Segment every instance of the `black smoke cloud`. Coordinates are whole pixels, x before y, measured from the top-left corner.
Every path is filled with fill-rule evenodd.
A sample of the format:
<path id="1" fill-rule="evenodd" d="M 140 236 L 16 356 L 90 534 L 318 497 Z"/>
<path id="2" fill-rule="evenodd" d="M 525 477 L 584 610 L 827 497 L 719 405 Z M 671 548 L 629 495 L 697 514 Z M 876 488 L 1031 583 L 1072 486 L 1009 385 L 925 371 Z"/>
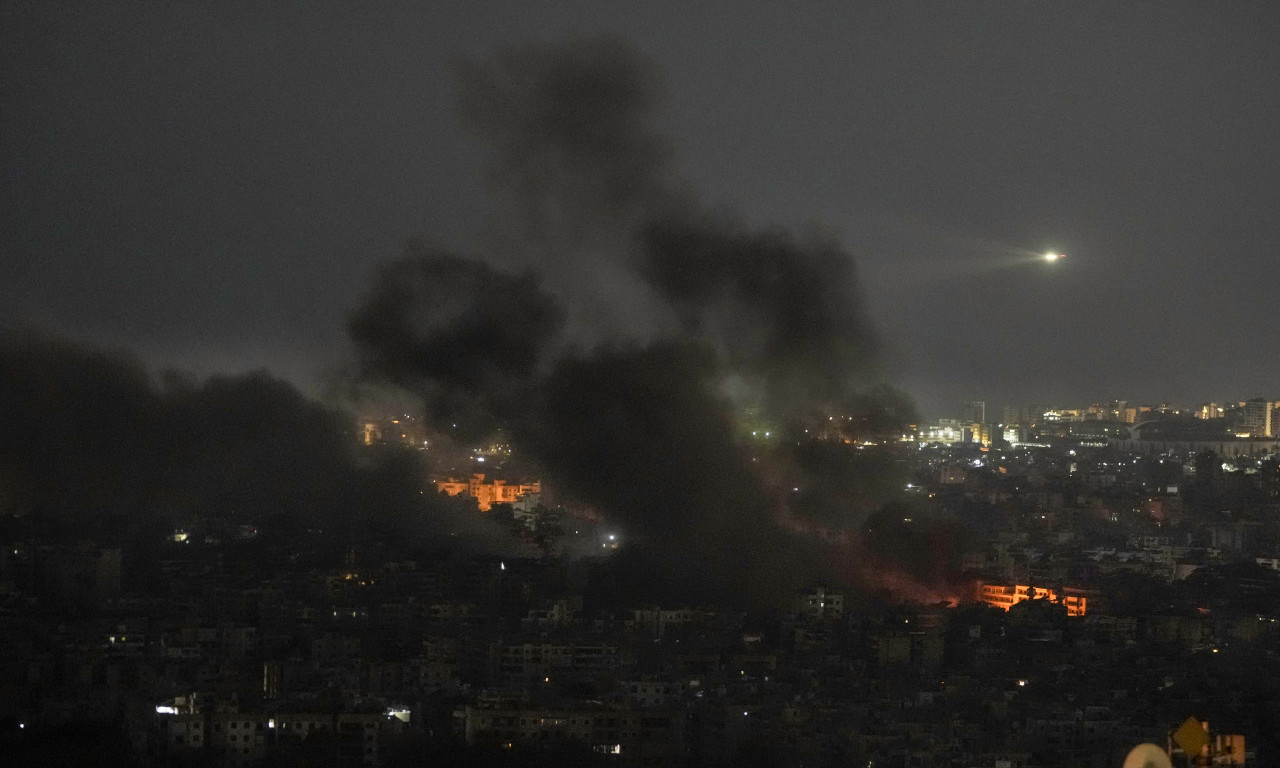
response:
<path id="1" fill-rule="evenodd" d="M 580 356 L 565 357 L 544 381 L 531 408 L 531 418 L 517 431 L 522 443 L 547 470 L 549 481 L 580 501 L 608 512 L 610 519 L 620 524 L 636 543 L 649 547 L 682 546 L 694 542 L 724 540 L 738 530 L 754 530 L 769 522 L 769 491 L 752 469 L 749 448 L 737 442 L 731 410 L 718 390 L 722 370 L 709 347 L 676 341 L 663 341 L 642 345 L 607 345 Z"/>
<path id="2" fill-rule="evenodd" d="M 0 465 L 3 508 L 16 512 L 42 511 L 56 520 L 69 519 L 77 509 L 93 509 L 105 515 L 118 515 L 147 501 L 165 465 L 165 454 L 146 444 L 148 438 L 162 433 L 165 406 L 154 394 L 146 370 L 126 353 L 102 350 L 24 330 L 0 334 Z"/>
<path id="3" fill-rule="evenodd" d="M 499 539 L 469 522 L 476 515 L 456 515 L 446 500 L 423 494 L 424 469 L 412 454 L 356 452 L 352 418 L 310 400 L 288 383 L 260 372 L 198 380 L 169 372 L 158 382 L 132 354 L 78 342 L 24 327 L 0 333 L 0 512 L 26 521 L 35 536 L 86 539 L 145 549 L 178 524 L 219 522 L 257 525 L 265 538 L 282 542 L 307 529 L 324 529 L 333 541 L 353 542 L 384 534 L 431 542 L 455 532 Z"/>
<path id="4" fill-rule="evenodd" d="M 678 175 L 672 141 L 657 128 L 667 99 L 658 67 L 614 36 L 503 48 L 486 61 L 456 64 L 463 124 L 493 151 L 489 175 L 502 208 L 499 229 L 511 235 L 500 262 L 531 260 L 564 302 L 572 321 L 570 329 L 580 338 L 598 339 L 591 331 L 606 327 L 616 336 L 649 338 L 676 333 L 715 345 L 745 389 L 740 397 L 763 402 L 774 412 L 844 404 L 877 379 L 881 353 L 879 337 L 863 309 L 855 261 L 833 241 L 816 235 L 802 240 L 782 230 L 753 231 L 727 214 L 708 212 Z"/>
<path id="5" fill-rule="evenodd" d="M 633 564 L 658 575 L 680 572 L 709 591 L 746 587 L 751 568 L 748 558 L 758 543 L 755 534 L 772 529 L 767 490 L 750 467 L 750 456 L 736 441 L 730 411 L 717 389 L 721 370 L 711 350 L 701 345 L 663 341 L 643 345 L 607 345 L 585 354 L 563 358 L 541 386 L 528 418 L 517 432 L 520 446 L 533 454 L 544 468 L 549 486 L 563 490 L 569 501 L 604 510 L 633 552 L 645 553 Z"/>
<path id="6" fill-rule="evenodd" d="M 590 345 L 620 337 L 657 337 L 675 330 L 671 309 L 634 268 L 635 233 L 654 219 L 695 204 L 677 176 L 672 143 L 654 124 L 667 101 L 662 77 L 654 64 L 614 36 L 578 39 L 564 44 L 535 44 L 502 48 L 486 61 L 454 63 L 463 127 L 491 151 L 488 177 L 498 209 L 491 232 L 501 265 L 534 266 L 566 307 L 566 331 L 576 340 Z"/>
<path id="7" fill-rule="evenodd" d="M 447 254 L 412 252 L 393 264 L 351 316 L 351 330 L 366 370 L 420 394 L 439 427 L 453 423 L 449 408 L 476 409 L 510 430 L 518 450 L 538 464 L 556 494 L 599 509 L 634 544 L 624 559 L 646 583 L 697 583 L 773 596 L 813 577 L 830 577 L 834 553 L 822 548 L 788 504 L 795 476 L 804 476 L 810 501 L 835 486 L 846 492 L 830 503 L 810 502 L 827 528 L 852 528 L 870 509 L 851 506 L 848 499 L 882 499 L 880 493 L 848 493 L 849 486 L 864 483 L 855 461 L 809 459 L 781 445 L 749 442 L 739 417 L 747 409 L 784 423 L 801 444 L 801 420 L 841 413 L 842 425 L 900 425 L 911 418 L 905 399 L 888 395 L 878 379 L 880 342 L 863 309 L 851 255 L 821 237 L 801 240 L 781 231 L 758 232 L 700 205 L 675 172 L 671 142 L 655 127 L 663 102 L 662 79 L 650 62 L 615 37 L 502 49 L 486 62 L 457 64 L 463 122 L 491 151 L 500 241 L 486 261 L 506 268 L 536 265 L 544 281 L 488 269 Z M 490 348 L 503 352 L 490 375 L 460 377 L 462 403 L 453 402 L 457 370 L 482 366 Z M 512 317 L 538 318 L 526 328 L 512 330 L 493 308 L 488 284 L 500 291 Z M 439 276 L 431 285 L 386 277 L 426 271 Z M 553 323 L 549 295 L 563 308 L 564 330 Z M 415 338 L 443 339 L 439 344 L 404 343 Z M 519 364 L 503 364 L 512 348 Z"/>
<path id="8" fill-rule="evenodd" d="M 458 436 L 481 436 L 510 420 L 537 373 L 546 351 L 559 332 L 564 318 L 557 302 L 540 288 L 533 274 L 510 275 L 483 263 L 454 256 L 411 240 L 401 258 L 382 264 L 370 291 L 349 316 L 349 331 L 360 353 L 360 369 L 365 378 L 385 380 L 419 394 L 436 424 L 448 421 Z"/>
<path id="9" fill-rule="evenodd" d="M 555 251 L 538 254 L 545 259 L 575 258 L 576 246 L 613 246 L 658 207 L 672 207 L 678 199 L 672 143 L 652 125 L 667 98 L 657 66 L 614 36 L 579 39 L 566 44 L 541 44 L 505 47 L 483 62 L 455 62 L 454 70 L 460 86 L 459 105 L 464 124 L 493 151 L 489 176 L 502 203 L 515 208 L 505 212 L 504 224 L 523 240 L 553 246 Z"/>
<path id="10" fill-rule="evenodd" d="M 709 340 L 724 351 L 728 366 L 749 378 L 772 414 L 796 416 L 817 406 L 825 410 L 848 404 L 858 393 L 880 353 L 878 337 L 861 308 L 859 286 L 851 257 L 831 244 L 817 242 L 801 243 L 784 231 L 754 233 L 730 222 L 716 222 L 707 217 L 674 216 L 650 222 L 642 235 L 642 273 L 676 309 L 686 332 Z"/>

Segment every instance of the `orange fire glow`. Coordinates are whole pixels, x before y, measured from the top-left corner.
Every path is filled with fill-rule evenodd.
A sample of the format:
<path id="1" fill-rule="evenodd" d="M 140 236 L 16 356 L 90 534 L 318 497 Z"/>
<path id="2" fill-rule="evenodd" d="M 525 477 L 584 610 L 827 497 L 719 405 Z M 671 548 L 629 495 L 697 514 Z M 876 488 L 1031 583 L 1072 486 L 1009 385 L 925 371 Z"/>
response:
<path id="1" fill-rule="evenodd" d="M 1052 590 L 1024 585 L 978 584 L 977 597 L 982 603 L 1008 611 L 1014 605 L 1023 601 L 1033 599 L 1047 599 L 1051 602 L 1064 605 L 1067 609 L 1068 616 L 1082 616 L 1086 614 L 1087 602 L 1086 597 L 1079 595 L 1059 595 Z"/>

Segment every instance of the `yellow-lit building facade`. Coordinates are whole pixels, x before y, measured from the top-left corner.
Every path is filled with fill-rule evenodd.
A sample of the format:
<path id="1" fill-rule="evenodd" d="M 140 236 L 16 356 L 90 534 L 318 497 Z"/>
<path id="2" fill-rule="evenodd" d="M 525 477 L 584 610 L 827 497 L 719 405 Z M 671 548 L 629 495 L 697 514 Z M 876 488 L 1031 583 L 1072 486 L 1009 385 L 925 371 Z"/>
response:
<path id="1" fill-rule="evenodd" d="M 504 480 L 496 479 L 486 482 L 486 474 L 476 473 L 468 480 L 445 479 L 436 481 L 437 492 L 455 496 L 464 493 L 476 499 L 480 511 L 488 511 L 494 504 L 505 503 L 513 503 L 520 498 L 529 494 L 541 493 L 541 481 L 526 483 L 509 483 Z"/>

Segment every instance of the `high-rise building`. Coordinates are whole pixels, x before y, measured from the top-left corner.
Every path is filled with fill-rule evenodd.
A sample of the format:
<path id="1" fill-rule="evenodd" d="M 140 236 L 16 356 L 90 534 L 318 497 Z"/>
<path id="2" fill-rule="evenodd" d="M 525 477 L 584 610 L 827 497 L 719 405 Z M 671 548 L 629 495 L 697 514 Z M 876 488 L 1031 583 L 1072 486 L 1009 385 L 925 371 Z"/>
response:
<path id="1" fill-rule="evenodd" d="M 1240 425 L 1242 429 L 1248 431 L 1252 437 L 1272 437 L 1272 403 L 1264 398 L 1254 398 L 1241 404 L 1242 411 Z"/>
<path id="2" fill-rule="evenodd" d="M 1008 425 L 1014 424 L 1029 425 L 1035 424 L 1044 420 L 1045 413 L 1050 410 L 1047 406 L 1038 404 L 1019 406 L 1005 406 L 1003 410 L 1003 424 Z"/>
<path id="3" fill-rule="evenodd" d="M 986 423 L 986 405 L 985 401 L 971 401 L 966 403 L 962 406 L 961 421 L 967 423 Z"/>

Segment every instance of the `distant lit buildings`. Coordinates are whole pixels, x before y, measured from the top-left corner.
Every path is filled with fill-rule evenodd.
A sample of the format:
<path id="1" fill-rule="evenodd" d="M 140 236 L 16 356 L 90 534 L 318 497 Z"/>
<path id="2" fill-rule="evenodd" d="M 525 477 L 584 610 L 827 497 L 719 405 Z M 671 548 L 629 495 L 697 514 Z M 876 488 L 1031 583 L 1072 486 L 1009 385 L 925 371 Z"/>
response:
<path id="1" fill-rule="evenodd" d="M 964 430 L 960 421 L 952 419 L 941 419 L 934 425 L 922 427 L 917 435 L 920 443 L 931 443 L 952 444 L 960 442 L 964 439 Z"/>
<path id="2" fill-rule="evenodd" d="M 1003 437 L 1006 442 L 1014 445 L 1027 442 L 1029 438 L 1029 430 L 1025 425 L 1019 424 L 1014 424 L 1005 427 L 1003 431 Z"/>
<path id="3" fill-rule="evenodd" d="M 973 422 L 965 426 L 963 437 L 963 441 L 983 445 L 990 445 L 993 441 L 993 426 L 989 424 L 978 422 Z"/>
<path id="4" fill-rule="evenodd" d="M 1279 444 L 1275 438 L 1263 437 L 1250 437 L 1246 431 L 1243 437 L 1226 432 L 1220 428 L 1192 429 L 1191 426 L 1202 423 L 1195 420 L 1167 423 L 1156 420 L 1128 427 L 1125 434 L 1109 436 L 1108 440 L 1112 447 L 1120 451 L 1148 456 L 1169 453 L 1189 454 L 1210 451 L 1221 457 L 1234 457 L 1277 453 Z"/>

